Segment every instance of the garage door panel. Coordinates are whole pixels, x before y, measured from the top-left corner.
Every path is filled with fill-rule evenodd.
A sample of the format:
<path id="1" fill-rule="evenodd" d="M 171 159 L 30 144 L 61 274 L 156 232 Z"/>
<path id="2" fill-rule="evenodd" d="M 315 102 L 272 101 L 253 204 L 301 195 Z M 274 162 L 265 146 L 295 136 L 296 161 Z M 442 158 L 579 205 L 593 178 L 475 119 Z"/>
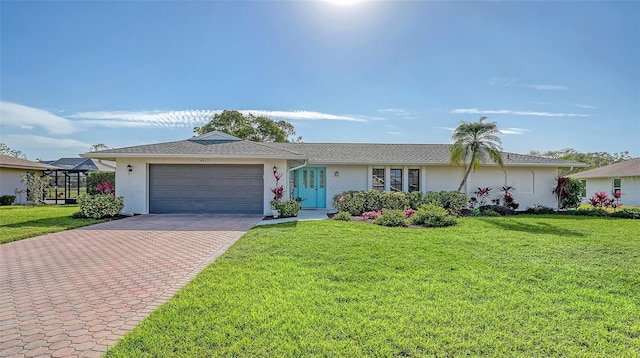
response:
<path id="1" fill-rule="evenodd" d="M 263 198 L 264 186 L 262 165 L 178 165 L 152 164 L 149 171 L 149 204 L 151 213 L 188 213 L 193 212 L 216 213 L 263 213 Z"/>

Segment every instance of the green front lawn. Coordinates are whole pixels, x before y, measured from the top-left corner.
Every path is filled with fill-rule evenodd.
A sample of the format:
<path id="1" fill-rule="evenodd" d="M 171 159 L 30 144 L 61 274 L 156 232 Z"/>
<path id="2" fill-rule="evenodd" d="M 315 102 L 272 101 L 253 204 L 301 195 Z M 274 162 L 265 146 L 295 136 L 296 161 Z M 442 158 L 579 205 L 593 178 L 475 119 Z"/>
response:
<path id="1" fill-rule="evenodd" d="M 288 223 L 254 228 L 167 303 L 155 311 L 107 353 L 108 357 L 205 357 L 228 356 L 260 357 L 283 356 L 355 357 L 374 356 L 607 356 L 625 357 L 640 356 L 640 220 L 560 216 L 522 216 L 514 217 L 464 218 L 459 226 L 442 229 L 413 229 L 387 228 L 364 223 L 327 221 Z"/>
<path id="2" fill-rule="evenodd" d="M 19 205 L 14 206 L 0 206 L 0 244 L 46 234 L 103 222 L 105 220 L 79 219 L 70 218 L 72 214 L 78 211 L 78 207 L 71 205 L 45 205 L 41 206 Z"/>

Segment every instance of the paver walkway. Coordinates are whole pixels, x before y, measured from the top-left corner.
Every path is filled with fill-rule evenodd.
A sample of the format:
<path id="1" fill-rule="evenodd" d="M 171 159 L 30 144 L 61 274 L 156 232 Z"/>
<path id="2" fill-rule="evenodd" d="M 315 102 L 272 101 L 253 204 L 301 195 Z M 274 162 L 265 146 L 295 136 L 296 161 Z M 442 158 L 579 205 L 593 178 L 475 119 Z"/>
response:
<path id="1" fill-rule="evenodd" d="M 175 293 L 237 240 L 244 232 L 257 224 L 263 217 L 254 215 L 150 215 L 138 216 L 0 245 L 0 357 L 99 357 L 120 338 L 153 310 L 171 298 Z"/>

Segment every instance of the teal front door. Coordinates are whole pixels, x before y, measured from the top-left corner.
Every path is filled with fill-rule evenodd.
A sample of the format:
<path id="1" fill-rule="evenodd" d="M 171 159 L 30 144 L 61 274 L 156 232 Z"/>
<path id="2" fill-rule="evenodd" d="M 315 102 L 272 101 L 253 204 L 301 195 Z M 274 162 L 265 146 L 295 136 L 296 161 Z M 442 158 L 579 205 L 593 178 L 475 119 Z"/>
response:
<path id="1" fill-rule="evenodd" d="M 297 182 L 296 184 L 297 194 L 302 200 L 301 204 L 302 208 L 326 208 L 326 168 L 305 167 L 297 170 Z"/>

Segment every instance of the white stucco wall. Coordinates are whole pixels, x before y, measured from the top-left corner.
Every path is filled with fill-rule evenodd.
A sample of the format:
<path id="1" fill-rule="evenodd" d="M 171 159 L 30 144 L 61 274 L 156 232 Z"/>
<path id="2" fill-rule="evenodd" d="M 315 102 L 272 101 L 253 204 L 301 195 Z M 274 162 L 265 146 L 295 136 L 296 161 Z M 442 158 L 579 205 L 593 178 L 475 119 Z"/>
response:
<path id="1" fill-rule="evenodd" d="M 640 178 L 630 177 L 622 177 L 621 180 L 621 186 L 622 196 L 620 200 L 625 206 L 640 206 Z M 613 189 L 613 178 L 600 178 L 596 179 L 586 179 L 586 197 L 583 199 L 583 203 L 588 203 L 590 198 L 597 192 L 604 192 L 611 196 Z"/>
<path id="2" fill-rule="evenodd" d="M 16 197 L 15 204 L 27 204 L 26 189 L 22 181 L 22 175 L 28 172 L 35 173 L 35 175 L 42 175 L 41 171 L 11 168 L 0 168 L 0 196 L 5 195 L 12 195 Z"/>
<path id="3" fill-rule="evenodd" d="M 479 169 L 471 172 L 464 190 L 470 197 L 478 187 L 492 187 L 492 194 L 488 199 L 497 199 L 502 197 L 500 189 L 504 185 L 509 185 L 515 187 L 512 193 L 516 202 L 520 204 L 519 211 L 538 204 L 556 208 L 556 200 L 552 191 L 557 173 L 557 168 L 482 167 Z M 385 168 L 385 175 L 388 181 L 389 168 L 403 168 L 403 188 L 407 188 L 407 169 L 412 168 L 417 168 L 421 170 L 420 183 L 422 192 L 435 191 L 433 192 L 457 190 L 464 173 L 464 168 L 448 166 L 425 166 L 421 167 L 411 166 L 383 165 L 379 166 L 327 166 L 327 208 L 331 208 L 332 199 L 334 195 L 347 190 L 364 190 L 371 189 L 371 182 L 370 178 L 372 168 Z M 335 170 L 339 171 L 339 177 L 334 176 Z"/>
<path id="4" fill-rule="evenodd" d="M 264 214 L 269 216 L 272 196 L 270 189 L 274 187 L 273 166 L 277 167 L 279 172 L 284 173 L 281 183 L 285 188 L 285 200 L 290 196 L 289 177 L 286 160 L 216 159 L 147 158 L 143 159 L 118 159 L 116 173 L 116 195 L 124 196 L 125 206 L 123 212 L 130 214 L 136 213 L 145 214 L 149 213 L 148 164 L 260 164 L 264 165 Z M 500 197 L 502 185 L 511 185 L 516 188 L 513 193 L 516 202 L 520 204 L 519 210 L 538 204 L 555 208 L 556 202 L 552 190 L 557 172 L 557 168 L 535 168 L 483 167 L 470 174 L 466 188 L 467 194 L 471 196 L 477 187 L 492 187 L 491 199 Z M 371 189 L 371 171 L 374 166 L 334 165 L 314 165 L 314 167 L 326 167 L 327 179 L 326 202 L 328 208 L 332 208 L 332 200 L 334 195 L 347 190 L 364 190 Z M 403 166 L 389 165 L 384 167 L 387 178 L 390 168 L 403 168 L 403 189 L 407 188 L 407 169 L 412 168 L 420 169 L 421 191 L 451 191 L 457 189 L 464 173 L 464 168 L 448 166 Z M 130 174 L 127 170 L 127 164 L 134 168 Z M 296 163 L 288 163 L 291 168 Z"/>
<path id="5" fill-rule="evenodd" d="M 355 166 L 331 165 L 326 167 L 327 169 L 327 187 L 326 198 L 327 208 L 331 208 L 332 206 L 333 197 L 337 194 L 349 190 L 368 190 L 368 166 Z M 338 176 L 334 176 L 336 171 L 338 172 Z"/>
<path id="6" fill-rule="evenodd" d="M 275 186 L 275 179 L 273 175 L 273 167 L 276 166 L 279 172 L 284 173 L 286 172 L 286 160 L 233 159 L 185 158 L 119 158 L 116 162 L 116 196 L 124 196 L 125 206 L 122 213 L 133 214 L 149 214 L 149 189 L 148 185 L 149 181 L 149 164 L 199 164 L 203 165 L 220 164 L 264 164 L 264 215 L 270 214 L 270 201 L 272 198 L 271 188 Z M 281 180 L 281 184 L 285 186 L 285 194 L 288 198 L 287 183 L 287 179 L 285 174 Z M 127 169 L 127 165 L 131 165 L 133 170 L 130 174 Z"/>

